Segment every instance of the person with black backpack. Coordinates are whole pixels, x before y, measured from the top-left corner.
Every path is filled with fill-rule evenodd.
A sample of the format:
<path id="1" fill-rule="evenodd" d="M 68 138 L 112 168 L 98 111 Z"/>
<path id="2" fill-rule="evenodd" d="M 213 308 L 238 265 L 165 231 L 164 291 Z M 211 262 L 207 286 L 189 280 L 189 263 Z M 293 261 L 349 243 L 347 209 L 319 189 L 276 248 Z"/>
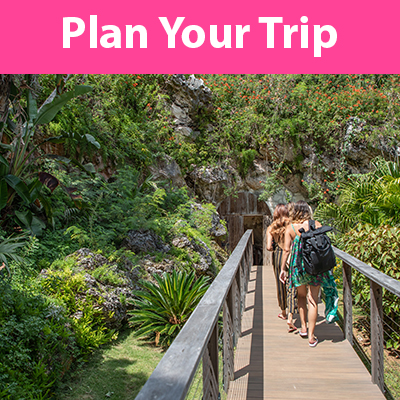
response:
<path id="1" fill-rule="evenodd" d="M 316 347 L 318 340 L 314 333 L 318 313 L 318 309 L 317 305 L 319 292 L 321 285 L 329 285 L 332 279 L 332 275 L 329 271 L 333 268 L 335 261 L 334 254 L 332 266 L 332 255 L 329 249 L 326 240 L 326 235 L 327 227 L 323 227 L 318 221 L 313 221 L 311 207 L 304 201 L 297 201 L 294 206 L 294 212 L 292 224 L 288 226 L 285 232 L 285 239 L 281 267 L 280 280 L 285 283 L 288 279 L 289 286 L 297 288 L 297 297 L 301 326 L 299 333 L 301 337 L 308 337 L 309 347 Z M 289 269 L 286 268 L 286 261 L 291 253 Z M 307 318 L 308 316 L 308 331 L 307 328 Z"/>

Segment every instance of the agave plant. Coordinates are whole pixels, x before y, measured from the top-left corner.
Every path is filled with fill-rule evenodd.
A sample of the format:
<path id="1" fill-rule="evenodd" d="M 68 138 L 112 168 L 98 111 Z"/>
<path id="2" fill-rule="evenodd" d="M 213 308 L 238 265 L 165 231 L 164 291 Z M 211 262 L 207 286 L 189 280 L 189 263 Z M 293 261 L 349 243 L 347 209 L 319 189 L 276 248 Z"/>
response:
<path id="1" fill-rule="evenodd" d="M 172 274 L 164 273 L 161 277 L 153 273 L 156 283 L 143 280 L 140 281 L 143 290 L 133 292 L 138 299 L 132 303 L 136 306 L 135 310 L 131 311 L 130 324 L 138 328 L 135 334 L 139 337 L 147 337 L 153 339 L 156 345 L 169 346 L 182 328 L 197 305 L 201 298 L 207 290 L 209 285 L 209 278 L 203 276 L 196 280 L 194 272 L 188 273 L 172 271 Z"/>

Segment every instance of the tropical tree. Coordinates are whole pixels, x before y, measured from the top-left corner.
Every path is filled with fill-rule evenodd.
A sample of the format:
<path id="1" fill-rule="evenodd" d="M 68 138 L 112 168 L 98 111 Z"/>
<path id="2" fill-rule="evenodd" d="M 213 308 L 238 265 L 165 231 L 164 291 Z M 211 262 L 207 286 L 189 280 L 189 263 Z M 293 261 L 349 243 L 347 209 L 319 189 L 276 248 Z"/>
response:
<path id="1" fill-rule="evenodd" d="M 156 283 L 143 280 L 140 281 L 143 290 L 133 292 L 137 298 L 133 303 L 136 309 L 130 312 L 131 314 L 130 323 L 138 329 L 135 334 L 139 337 L 149 337 L 153 339 L 156 345 L 169 346 L 182 328 L 189 317 L 208 288 L 209 278 L 204 276 L 196 279 L 194 271 L 188 274 L 184 272 L 179 272 L 173 271 L 172 274 L 165 273 L 161 276 L 153 274 Z"/>
<path id="2" fill-rule="evenodd" d="M 5 134 L 8 143 L 0 142 L 0 210 L 10 210 L 16 195 L 25 206 L 31 207 L 35 202 L 39 209 L 44 210 L 49 221 L 52 222 L 52 212 L 50 203 L 43 194 L 42 189 L 43 185 L 48 186 L 52 192 L 57 185 L 51 184 L 48 176 L 37 174 L 37 157 L 34 157 L 35 152 L 46 142 L 61 143 L 66 137 L 51 137 L 41 140 L 35 136 L 38 126 L 50 123 L 65 104 L 73 98 L 87 93 L 92 90 L 90 86 L 76 85 L 71 89 L 67 91 L 65 85 L 69 76 L 56 75 L 55 89 L 39 108 L 33 88 L 34 76 L 29 74 L 24 76 L 19 83 L 9 77 L 7 79 L 2 76 L 2 82 L 0 99 L 2 104 L 1 109 L 0 132 Z M 41 227 L 40 221 L 28 209 L 16 216 L 24 224 L 35 234 L 39 232 Z M 91 136 L 88 140 L 98 145 Z"/>

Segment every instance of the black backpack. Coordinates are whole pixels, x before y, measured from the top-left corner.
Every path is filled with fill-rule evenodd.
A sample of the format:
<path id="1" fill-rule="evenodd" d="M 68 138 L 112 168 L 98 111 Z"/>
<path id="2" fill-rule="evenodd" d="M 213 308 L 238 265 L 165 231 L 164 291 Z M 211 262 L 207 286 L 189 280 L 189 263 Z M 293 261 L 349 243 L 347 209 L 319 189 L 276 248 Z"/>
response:
<path id="1" fill-rule="evenodd" d="M 309 275 L 319 275 L 332 269 L 336 264 L 336 259 L 329 237 L 325 234 L 333 229 L 327 225 L 316 229 L 314 220 L 309 220 L 309 230 L 305 231 L 303 227 L 298 231 L 302 234 L 300 236 L 302 257 L 297 258 L 297 266 L 300 270 L 304 269 Z M 299 265 L 301 262 L 301 258 L 303 259 L 303 266 Z"/>

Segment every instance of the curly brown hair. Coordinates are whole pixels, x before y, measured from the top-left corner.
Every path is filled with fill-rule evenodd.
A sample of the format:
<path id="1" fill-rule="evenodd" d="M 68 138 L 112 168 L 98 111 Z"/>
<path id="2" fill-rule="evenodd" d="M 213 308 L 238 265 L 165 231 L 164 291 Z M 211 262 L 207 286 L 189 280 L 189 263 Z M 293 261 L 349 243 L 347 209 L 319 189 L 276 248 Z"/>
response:
<path id="1" fill-rule="evenodd" d="M 271 229 L 270 231 L 272 236 L 277 239 L 278 242 L 282 241 L 285 231 L 286 227 L 289 223 L 289 214 L 287 205 L 280 203 L 276 206 L 273 216 L 273 221 L 271 225 Z"/>
<path id="2" fill-rule="evenodd" d="M 313 219 L 312 218 L 312 210 L 308 203 L 303 200 L 298 200 L 294 205 L 294 214 L 292 219 L 294 223 L 301 223 L 307 220 Z"/>

